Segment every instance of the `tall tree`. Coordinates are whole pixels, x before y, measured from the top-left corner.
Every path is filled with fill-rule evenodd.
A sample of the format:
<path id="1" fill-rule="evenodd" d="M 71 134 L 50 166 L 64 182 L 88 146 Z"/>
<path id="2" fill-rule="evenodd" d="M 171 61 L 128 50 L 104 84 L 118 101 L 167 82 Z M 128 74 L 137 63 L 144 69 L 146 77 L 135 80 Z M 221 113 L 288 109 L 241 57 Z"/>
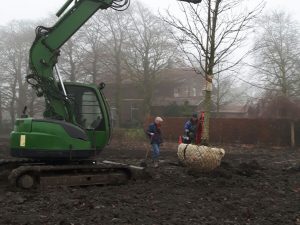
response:
<path id="1" fill-rule="evenodd" d="M 300 55 L 300 35 L 299 24 L 291 19 L 289 15 L 281 11 L 276 11 L 272 13 L 264 15 L 258 22 L 259 27 L 258 27 L 255 46 L 256 59 L 254 67 L 258 75 L 258 79 L 264 86 L 268 92 L 268 96 L 283 96 L 285 97 L 300 96 L 300 73 L 299 69 Z"/>
<path id="2" fill-rule="evenodd" d="M 217 116 L 220 112 L 220 109 L 224 106 L 228 105 L 229 103 L 233 102 L 236 97 L 232 90 L 233 89 L 233 85 L 235 81 L 231 74 L 226 76 L 223 75 L 219 73 L 215 73 L 214 78 L 214 87 L 215 87 L 212 93 L 212 99 L 216 107 Z"/>
<path id="3" fill-rule="evenodd" d="M 129 40 L 125 48 L 126 52 L 125 60 L 127 65 L 127 68 L 132 80 L 136 82 L 141 89 L 143 95 L 144 103 L 143 102 L 144 116 L 151 112 L 150 111 L 152 101 L 152 97 L 156 82 L 158 82 L 159 73 L 165 68 L 166 68 L 176 52 L 177 48 L 172 38 L 166 28 L 166 24 L 162 21 L 149 10 L 139 3 L 130 13 L 131 19 L 131 27 L 129 31 Z"/>
<path id="4" fill-rule="evenodd" d="M 1 63 L 0 65 L 4 82 L 2 84 L 7 90 L 6 94 L 10 95 L 9 97 L 10 101 L 9 106 L 9 110 L 12 122 L 14 123 L 16 114 L 19 115 L 22 113 L 23 109 L 26 104 L 28 100 L 28 91 L 29 87 L 24 76 L 28 75 L 29 70 L 28 67 L 28 62 L 29 50 L 34 37 L 33 29 L 33 24 L 23 21 L 15 21 L 2 28 L 0 34 L 1 43 L 0 45 L 1 59 Z"/>
<path id="5" fill-rule="evenodd" d="M 104 53 L 103 37 L 105 37 L 107 33 L 106 32 L 106 28 L 102 22 L 104 18 L 102 13 L 95 14 L 92 19 L 80 29 L 78 35 L 81 41 L 80 48 L 81 53 L 84 58 L 83 61 L 83 69 L 85 76 L 85 80 L 88 80 L 93 83 L 97 83 L 103 78 L 103 74 L 107 71 L 104 65 L 105 54 Z"/>
<path id="6" fill-rule="evenodd" d="M 247 0 L 203 0 L 202 4 L 194 4 L 178 3 L 183 14 L 179 17 L 174 16 L 170 11 L 167 11 L 167 16 L 163 17 L 165 21 L 177 30 L 173 34 L 176 38 L 179 45 L 194 69 L 205 78 L 206 82 L 205 95 L 205 116 L 203 142 L 206 145 L 209 141 L 209 123 L 212 98 L 212 83 L 215 73 L 219 73 L 234 68 L 243 58 L 247 54 L 233 54 L 239 50 L 246 38 L 247 31 L 250 27 L 251 21 L 259 14 L 263 7 L 262 3 L 252 9 L 248 9 L 246 4 Z M 219 72 L 217 64 L 228 65 L 222 68 Z"/>
<path id="7" fill-rule="evenodd" d="M 72 82 L 78 81 L 81 77 L 80 77 L 82 69 L 82 62 L 84 57 L 83 56 L 82 51 L 80 51 L 80 44 L 79 46 L 80 41 L 78 35 L 74 35 L 72 38 L 67 41 L 61 49 L 62 53 L 60 59 L 59 57 L 60 63 L 60 64 L 59 68 L 66 78 Z"/>
<path id="8" fill-rule="evenodd" d="M 121 99 L 121 88 L 123 77 L 123 48 L 124 42 L 128 36 L 129 14 L 126 12 L 107 11 L 97 13 L 92 19 L 88 25 L 83 27 L 82 32 L 80 32 L 81 36 L 84 40 L 84 45 L 81 46 L 85 53 L 85 71 L 93 76 L 93 82 L 107 81 L 114 84 L 114 97 L 111 103 L 116 109 L 116 114 L 112 114 L 117 117 L 115 121 L 117 126 L 121 123 L 122 108 Z"/>

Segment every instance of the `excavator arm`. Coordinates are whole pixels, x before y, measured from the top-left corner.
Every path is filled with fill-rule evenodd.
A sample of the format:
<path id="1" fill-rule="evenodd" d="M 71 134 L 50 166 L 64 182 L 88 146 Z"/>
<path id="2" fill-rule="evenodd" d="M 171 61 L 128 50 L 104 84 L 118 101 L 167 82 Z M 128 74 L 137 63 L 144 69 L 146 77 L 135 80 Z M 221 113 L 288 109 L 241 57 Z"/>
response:
<path id="1" fill-rule="evenodd" d="M 124 10 L 129 4 L 129 0 L 67 0 L 66 2 L 57 13 L 58 21 L 51 27 L 38 26 L 36 29 L 36 37 L 31 47 L 29 55 L 29 61 L 30 73 L 27 77 L 27 81 L 32 85 L 38 96 L 44 96 L 45 102 L 44 119 L 29 118 L 24 112 L 22 118 L 18 118 L 15 123 L 14 129 L 11 134 L 10 143 L 11 155 L 17 157 L 40 158 L 66 158 L 71 159 L 75 157 L 80 158 L 87 158 L 100 152 L 108 143 L 111 135 L 111 131 L 109 107 L 105 97 L 102 92 L 103 85 L 90 84 L 70 82 L 63 82 L 58 70 L 57 63 L 60 52 L 60 47 L 71 38 L 74 33 L 98 10 L 103 9 L 112 8 L 118 10 Z"/>
<path id="2" fill-rule="evenodd" d="M 112 8 L 118 10 L 122 10 L 129 6 L 129 0 L 67 0 L 66 2 L 56 14 L 60 18 L 55 25 L 49 28 L 41 26 L 36 28 L 36 37 L 30 50 L 30 66 L 31 74 L 27 76 L 27 80 L 34 88 L 38 96 L 44 96 L 46 105 L 44 113 L 44 118 L 63 120 L 71 123 L 76 124 L 76 120 L 72 108 L 72 100 L 68 97 L 57 66 L 56 65 L 58 57 L 60 54 L 60 48 L 65 42 L 69 40 L 72 36 L 92 15 L 100 9 Z M 202 0 L 178 0 L 191 3 L 200 3 Z M 57 74 L 59 83 L 56 80 L 54 74 Z M 68 8 L 73 3 L 72 7 Z"/>
<path id="3" fill-rule="evenodd" d="M 58 56 L 60 55 L 60 48 L 94 13 L 101 9 L 113 8 L 119 10 L 129 5 L 129 0 L 68 0 L 55 15 L 61 16 L 55 25 L 49 28 L 41 26 L 36 28 L 36 37 L 30 50 L 30 61 L 29 63 L 31 74 L 27 76 L 27 81 L 33 86 L 36 91 L 38 96 L 45 96 L 46 108 L 44 113 L 44 117 L 54 119 L 63 120 L 71 123 L 76 124 L 73 110 L 71 108 L 71 99 L 68 97 L 62 81 L 60 77 L 58 69 L 56 65 Z M 55 73 L 57 74 L 59 79 L 55 78 Z M 74 3 L 68 10 L 66 9 L 73 3 Z"/>

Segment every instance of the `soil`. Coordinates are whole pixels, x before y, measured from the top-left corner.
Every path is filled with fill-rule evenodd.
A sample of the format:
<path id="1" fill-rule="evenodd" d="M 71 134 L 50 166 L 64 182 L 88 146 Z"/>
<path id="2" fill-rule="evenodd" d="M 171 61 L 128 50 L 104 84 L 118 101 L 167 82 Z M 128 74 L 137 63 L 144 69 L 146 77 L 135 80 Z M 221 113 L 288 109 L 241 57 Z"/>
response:
<path id="1" fill-rule="evenodd" d="M 152 225 L 157 224 L 176 224 L 180 225 L 191 224 L 221 224 L 286 225 L 291 224 L 300 225 L 300 167 L 298 163 L 300 159 L 300 150 L 282 149 L 270 149 L 222 146 L 227 151 L 220 167 L 210 173 L 202 174 L 192 173 L 177 163 L 177 144 L 167 143 L 161 150 L 161 159 L 159 168 L 153 168 L 151 161 L 147 162 L 147 168 L 152 177 L 151 179 L 131 181 L 126 185 L 114 186 L 66 187 L 59 187 L 27 191 L 19 190 L 13 190 L 5 186 L 0 188 L 0 224 L 33 225 L 39 224 L 76 225 L 86 225 L 95 224 L 99 225 L 120 224 Z M 147 143 L 126 143 L 113 143 L 103 151 L 100 160 L 104 159 L 136 165 L 141 163 L 149 146 Z M 7 156 L 2 152 L 1 157 Z"/>

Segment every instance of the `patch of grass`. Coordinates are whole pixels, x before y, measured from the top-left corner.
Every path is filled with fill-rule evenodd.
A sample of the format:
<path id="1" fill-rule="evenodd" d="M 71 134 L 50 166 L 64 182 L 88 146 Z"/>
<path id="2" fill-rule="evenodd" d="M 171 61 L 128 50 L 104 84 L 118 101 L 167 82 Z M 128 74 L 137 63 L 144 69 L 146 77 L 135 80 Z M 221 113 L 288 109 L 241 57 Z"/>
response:
<path id="1" fill-rule="evenodd" d="M 146 141 L 147 139 L 147 137 L 144 130 L 140 128 L 133 128 L 129 129 L 121 128 L 117 128 L 113 130 L 113 137 L 116 138 L 120 140 L 133 141 Z"/>
<path id="2" fill-rule="evenodd" d="M 147 137 L 143 129 L 126 129 L 125 136 L 126 139 L 133 140 L 143 141 L 147 140 Z"/>

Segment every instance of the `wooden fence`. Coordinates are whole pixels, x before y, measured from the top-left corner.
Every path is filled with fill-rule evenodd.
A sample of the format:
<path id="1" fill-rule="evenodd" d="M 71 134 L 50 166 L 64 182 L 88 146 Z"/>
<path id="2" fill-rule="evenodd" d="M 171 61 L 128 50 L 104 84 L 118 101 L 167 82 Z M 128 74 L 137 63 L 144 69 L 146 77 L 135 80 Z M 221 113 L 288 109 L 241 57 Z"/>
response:
<path id="1" fill-rule="evenodd" d="M 210 123 L 210 143 L 217 144 L 245 144 L 261 146 L 291 146 L 300 147 L 300 121 L 293 121 L 282 119 L 250 119 L 238 118 L 234 119 L 224 118 L 211 118 Z M 164 117 L 164 122 L 162 127 L 162 131 L 165 139 L 176 141 L 179 136 L 183 134 L 184 123 L 190 118 L 176 117 Z M 149 117 L 145 123 L 145 128 L 153 119 L 153 117 Z"/>

